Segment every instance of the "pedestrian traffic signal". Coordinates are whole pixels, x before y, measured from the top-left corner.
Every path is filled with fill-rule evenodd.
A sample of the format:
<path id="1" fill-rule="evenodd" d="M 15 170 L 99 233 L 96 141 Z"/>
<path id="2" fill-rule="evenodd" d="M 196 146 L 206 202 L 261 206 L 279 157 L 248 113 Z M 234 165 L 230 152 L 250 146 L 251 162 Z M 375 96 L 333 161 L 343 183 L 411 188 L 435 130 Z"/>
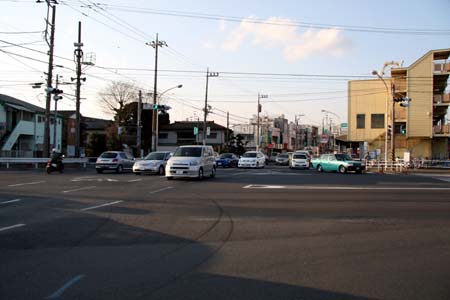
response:
<path id="1" fill-rule="evenodd" d="M 392 134 L 392 126 L 390 125 L 388 125 L 387 131 L 387 135 L 389 138 Z"/>
<path id="2" fill-rule="evenodd" d="M 406 126 L 405 125 L 401 125 L 400 128 L 401 135 L 406 135 Z"/>

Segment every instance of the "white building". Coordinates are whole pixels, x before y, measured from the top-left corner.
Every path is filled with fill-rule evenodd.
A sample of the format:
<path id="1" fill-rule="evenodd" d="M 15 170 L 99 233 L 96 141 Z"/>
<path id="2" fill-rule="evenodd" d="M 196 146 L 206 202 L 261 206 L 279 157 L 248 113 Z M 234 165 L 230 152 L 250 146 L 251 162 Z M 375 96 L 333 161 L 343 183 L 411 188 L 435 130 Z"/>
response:
<path id="1" fill-rule="evenodd" d="M 16 157 L 34 157 L 45 156 L 43 152 L 45 121 L 45 109 L 7 95 L 0 94 L 0 156 L 5 157 L 9 156 Z M 50 144 L 61 151 L 62 141 L 62 118 L 57 116 L 55 125 L 54 115 L 52 112 L 50 127 Z M 56 144 L 54 140 L 55 126 L 56 128 Z"/>

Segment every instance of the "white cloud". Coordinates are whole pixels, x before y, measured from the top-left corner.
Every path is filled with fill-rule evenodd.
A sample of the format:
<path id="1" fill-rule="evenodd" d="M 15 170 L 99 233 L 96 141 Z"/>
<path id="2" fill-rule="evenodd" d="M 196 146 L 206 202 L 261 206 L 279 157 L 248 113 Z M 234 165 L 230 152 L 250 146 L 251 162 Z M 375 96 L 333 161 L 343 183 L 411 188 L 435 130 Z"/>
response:
<path id="1" fill-rule="evenodd" d="M 219 31 L 221 32 L 225 32 L 226 28 L 226 24 L 224 19 L 221 19 L 219 22 Z"/>
<path id="2" fill-rule="evenodd" d="M 215 46 L 213 42 L 209 40 L 207 41 L 205 41 L 201 42 L 201 46 L 204 48 L 208 49 L 212 49 L 216 47 Z"/>
<path id="3" fill-rule="evenodd" d="M 241 21 L 240 25 L 231 32 L 223 44 L 223 49 L 230 51 L 237 51 L 246 40 L 254 45 L 262 45 L 267 48 L 281 48 L 286 59 L 290 61 L 294 61 L 302 59 L 314 54 L 321 54 L 325 53 L 335 56 L 343 55 L 351 45 L 350 41 L 343 36 L 341 30 L 334 28 L 318 30 L 309 29 L 301 33 L 297 32 L 297 26 L 291 26 L 292 21 L 286 18 L 271 17 L 262 23 L 252 23 L 248 21 L 256 19 L 253 15 Z M 273 22 L 281 25 L 274 25 Z"/>

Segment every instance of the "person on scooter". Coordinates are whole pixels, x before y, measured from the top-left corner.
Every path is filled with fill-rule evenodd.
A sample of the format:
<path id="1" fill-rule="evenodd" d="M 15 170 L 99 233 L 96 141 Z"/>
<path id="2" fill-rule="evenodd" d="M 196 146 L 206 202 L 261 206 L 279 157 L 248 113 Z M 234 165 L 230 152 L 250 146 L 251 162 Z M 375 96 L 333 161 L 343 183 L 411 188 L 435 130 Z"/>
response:
<path id="1" fill-rule="evenodd" d="M 63 155 L 55 148 L 53 148 L 52 151 L 51 159 L 51 163 L 55 163 L 57 164 L 57 168 L 62 171 L 64 168 L 62 161 Z"/>

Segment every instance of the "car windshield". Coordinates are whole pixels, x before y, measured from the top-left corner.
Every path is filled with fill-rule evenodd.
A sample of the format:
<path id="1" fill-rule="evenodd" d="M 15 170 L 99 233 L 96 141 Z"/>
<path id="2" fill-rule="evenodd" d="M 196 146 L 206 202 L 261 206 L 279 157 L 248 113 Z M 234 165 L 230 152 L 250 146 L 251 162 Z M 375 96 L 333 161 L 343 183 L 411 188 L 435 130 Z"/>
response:
<path id="1" fill-rule="evenodd" d="M 104 153 L 99 157 L 104 158 L 110 159 L 112 158 L 116 158 L 117 154 L 118 153 L 110 152 L 106 152 Z"/>
<path id="2" fill-rule="evenodd" d="M 281 154 L 277 156 L 280 158 L 287 158 L 290 156 L 287 154 Z"/>
<path id="3" fill-rule="evenodd" d="M 232 154 L 221 154 L 220 157 L 222 159 L 232 158 Z"/>
<path id="4" fill-rule="evenodd" d="M 257 153 L 253 152 L 249 153 L 249 152 L 246 153 L 245 154 L 244 152 L 243 157 L 250 157 L 252 158 L 257 157 Z"/>
<path id="5" fill-rule="evenodd" d="M 181 147 L 177 149 L 176 150 L 173 156 L 176 157 L 201 157 L 202 149 L 203 148 L 197 147 Z"/>
<path id="6" fill-rule="evenodd" d="M 152 152 L 154 153 L 150 153 L 143 159 L 146 160 L 164 160 L 165 154 L 166 153 L 156 152 Z"/>
<path id="7" fill-rule="evenodd" d="M 335 156 L 338 161 L 345 161 L 352 160 L 352 159 L 349 155 L 345 154 L 336 154 Z"/>
<path id="8" fill-rule="evenodd" d="M 306 159 L 306 155 L 302 154 L 294 154 L 293 158 L 296 159 Z"/>

